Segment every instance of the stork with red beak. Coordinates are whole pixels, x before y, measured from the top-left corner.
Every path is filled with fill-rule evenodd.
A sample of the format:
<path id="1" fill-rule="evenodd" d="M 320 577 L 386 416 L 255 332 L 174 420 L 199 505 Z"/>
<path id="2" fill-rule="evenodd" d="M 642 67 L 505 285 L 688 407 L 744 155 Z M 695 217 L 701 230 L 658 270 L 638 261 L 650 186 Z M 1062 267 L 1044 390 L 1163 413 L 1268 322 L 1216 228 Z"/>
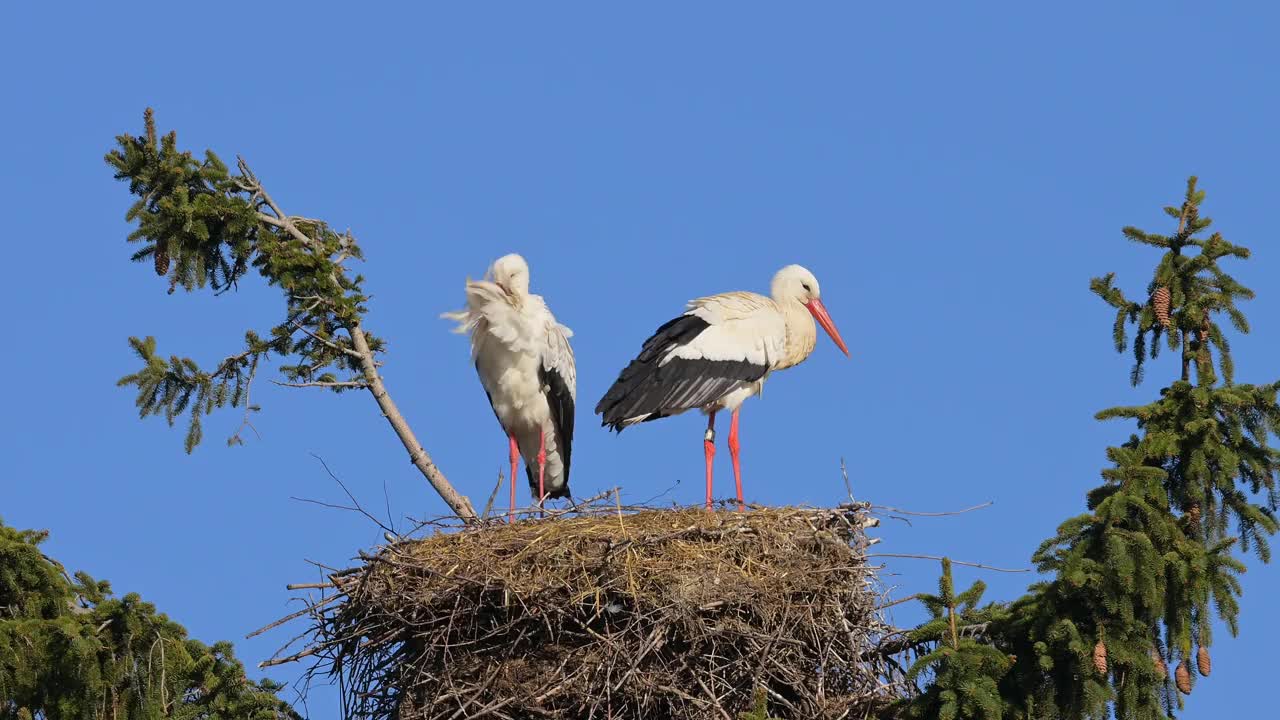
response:
<path id="1" fill-rule="evenodd" d="M 603 425 L 619 432 L 632 425 L 700 408 L 709 418 L 704 440 L 707 508 L 711 507 L 716 412 L 724 409 L 732 412 L 728 443 L 731 454 L 739 507 L 743 506 L 738 434 L 740 405 L 749 397 L 759 394 L 769 373 L 802 363 L 816 348 L 816 320 L 846 356 L 850 353 L 821 300 L 818 281 L 810 271 L 799 265 L 789 265 L 776 273 L 771 284 L 771 298 L 749 292 L 732 292 L 691 300 L 685 313 L 664 324 L 645 342 L 639 355 L 625 368 L 594 410 L 603 417 Z"/>

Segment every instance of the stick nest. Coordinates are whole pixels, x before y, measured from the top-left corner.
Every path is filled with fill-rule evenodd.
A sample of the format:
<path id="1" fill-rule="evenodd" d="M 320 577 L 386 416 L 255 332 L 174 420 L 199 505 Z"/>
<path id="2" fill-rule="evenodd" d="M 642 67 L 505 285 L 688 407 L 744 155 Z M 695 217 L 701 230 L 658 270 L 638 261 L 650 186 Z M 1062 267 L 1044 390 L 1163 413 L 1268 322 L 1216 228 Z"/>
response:
<path id="1" fill-rule="evenodd" d="M 309 646 L 289 660 L 311 655 L 320 660 L 312 669 L 340 677 L 348 717 L 421 719 L 500 718 L 672 718 L 736 720 L 764 698 L 770 718 L 854 718 L 872 716 L 900 695 L 886 659 L 875 649 L 887 630 L 877 610 L 881 595 L 874 568 L 867 564 L 865 528 L 876 524 L 863 503 L 833 509 L 771 508 L 709 513 L 702 509 L 584 508 L 552 518 L 507 523 L 496 520 L 419 539 L 395 541 L 364 557 L 363 565 L 330 576 L 336 591 L 310 604 Z"/>

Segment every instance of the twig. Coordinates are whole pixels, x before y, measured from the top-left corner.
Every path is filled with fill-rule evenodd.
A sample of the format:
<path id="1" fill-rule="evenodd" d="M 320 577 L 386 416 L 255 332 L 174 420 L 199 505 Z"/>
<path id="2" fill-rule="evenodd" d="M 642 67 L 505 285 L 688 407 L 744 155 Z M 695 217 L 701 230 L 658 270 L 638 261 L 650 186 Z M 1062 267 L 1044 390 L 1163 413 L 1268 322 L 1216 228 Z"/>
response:
<path id="1" fill-rule="evenodd" d="M 609 497 L 613 494 L 614 490 L 610 489 L 579 502 L 569 507 L 549 510 L 535 506 L 516 510 L 517 514 L 530 515 L 541 512 L 545 514 L 545 519 L 551 519 L 572 513 L 582 513 L 592 504 Z M 612 512 L 613 508 L 609 508 L 607 512 Z"/>
<path id="2" fill-rule="evenodd" d="M 314 453 L 310 454 L 319 461 L 326 472 L 343 490 L 354 506 L 350 507 L 331 504 L 303 498 L 291 498 L 299 501 L 312 503 L 336 509 L 352 510 L 358 512 L 379 526 L 383 531 L 395 534 L 394 530 L 381 522 L 377 517 L 365 510 L 343 482 L 332 471 L 322 457 Z"/>
<path id="3" fill-rule="evenodd" d="M 387 517 L 388 524 L 392 529 L 392 533 L 395 534 L 395 521 L 392 516 L 389 494 L 388 485 L 386 478 L 383 479 L 384 503 L 384 507 Z"/>
<path id="4" fill-rule="evenodd" d="M 847 494 L 850 502 L 855 502 L 854 494 L 852 488 L 849 478 L 845 461 L 843 457 L 840 458 L 840 466 L 842 478 L 847 491 Z"/>
<path id="5" fill-rule="evenodd" d="M 354 512 L 359 512 L 358 508 L 351 506 L 341 505 L 308 498 L 294 496 L 290 496 L 289 499 L 300 502 L 317 505 L 323 507 Z"/>
<path id="6" fill-rule="evenodd" d="M 624 521 L 622 508 L 620 500 L 620 488 L 615 487 L 613 491 L 617 511 L 617 515 L 620 529 L 624 534 L 626 530 Z"/>
<path id="7" fill-rule="evenodd" d="M 923 595 L 919 593 L 916 593 L 876 607 L 878 611 L 882 610 L 901 604 L 915 600 Z"/>
<path id="8" fill-rule="evenodd" d="M 280 665 L 291 663 L 314 654 L 320 650 L 322 646 L 312 646 L 290 656 L 282 658 L 272 658 L 258 663 L 259 669 Z"/>
<path id="9" fill-rule="evenodd" d="M 162 706 L 163 712 L 169 712 L 169 704 L 167 698 L 166 675 L 167 664 L 165 656 L 165 642 L 163 637 L 157 631 L 157 639 L 160 644 L 161 666 L 161 675 L 160 682 Z"/>
<path id="10" fill-rule="evenodd" d="M 954 511 L 928 512 L 910 511 L 890 506 L 880 505 L 872 505 L 871 507 L 877 510 L 914 516 L 931 517 L 949 516 L 962 514 L 974 511 L 988 507 L 994 504 L 994 501 L 989 501 L 966 508 Z"/>
<path id="11" fill-rule="evenodd" d="M 226 357 L 213 371 L 208 374 L 212 377 L 219 375 L 246 358 L 255 354 L 252 350 L 246 350 L 245 352 Z"/>
<path id="12" fill-rule="evenodd" d="M 240 434 L 246 426 L 252 430 L 257 438 L 261 440 L 260 434 L 250 420 L 250 415 L 255 407 L 251 404 L 250 397 L 251 387 L 255 376 L 258 363 L 261 358 L 261 354 L 254 354 L 244 388 L 244 396 L 242 400 L 245 408 L 241 424 L 228 442 L 244 444 Z"/>
<path id="13" fill-rule="evenodd" d="M 1030 568 L 1009 569 L 990 566 L 984 564 L 954 560 L 950 560 L 953 564 L 971 567 L 1000 572 L 1013 573 L 1020 573 L 1031 572 Z M 940 561 L 944 558 L 940 556 L 911 554 L 887 553 L 873 553 L 866 556 L 867 558 L 876 557 L 919 559 Z"/>
<path id="14" fill-rule="evenodd" d="M 315 611 L 324 606 L 345 595 L 345 593 L 336 593 L 315 603 L 310 603 L 304 608 L 258 629 L 246 635 L 245 638 L 249 639 L 261 634 L 292 620 Z M 288 585 L 288 589 L 296 589 L 304 587 L 306 585 Z M 333 586 L 328 584 L 315 584 L 316 587 Z"/>
<path id="15" fill-rule="evenodd" d="M 336 351 L 340 352 L 353 357 L 361 357 L 359 353 L 353 350 L 326 339 L 320 337 L 309 330 L 303 325 L 295 320 L 291 321 L 295 328 L 302 331 L 313 339 Z"/>
<path id="16" fill-rule="evenodd" d="M 293 218 L 285 214 L 249 169 L 243 158 L 237 156 L 238 166 L 242 173 L 250 180 L 249 184 L 241 184 L 240 187 L 258 197 L 275 213 L 275 217 L 259 211 L 257 215 L 258 219 L 286 231 L 306 247 L 314 252 L 319 250 L 315 241 L 300 231 L 293 222 Z"/>
<path id="17" fill-rule="evenodd" d="M 494 489 L 489 497 L 484 509 L 482 513 L 482 517 L 488 517 L 496 500 L 498 494 L 502 487 L 505 478 L 501 469 L 498 470 L 497 482 Z M 514 521 L 514 512 L 511 520 Z"/>
<path id="18" fill-rule="evenodd" d="M 319 387 L 326 388 L 369 388 L 368 384 L 362 381 L 307 382 L 301 383 L 282 382 L 272 380 L 271 382 L 277 386 L 297 388 Z"/>
<path id="19" fill-rule="evenodd" d="M 734 720 L 724 709 L 719 700 L 703 681 L 700 677 L 695 676 L 695 680 L 699 686 L 707 695 L 716 709 L 725 720 Z"/>

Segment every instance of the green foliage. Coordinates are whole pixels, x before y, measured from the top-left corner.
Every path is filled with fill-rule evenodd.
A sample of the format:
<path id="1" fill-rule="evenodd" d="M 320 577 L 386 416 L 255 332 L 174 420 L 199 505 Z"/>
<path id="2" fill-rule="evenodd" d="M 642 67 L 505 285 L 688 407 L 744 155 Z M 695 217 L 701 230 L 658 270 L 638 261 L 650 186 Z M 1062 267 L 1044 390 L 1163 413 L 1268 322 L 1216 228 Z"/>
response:
<path id="1" fill-rule="evenodd" d="M 1165 213 L 1179 222 L 1176 232 L 1171 236 L 1148 233 L 1134 227 L 1125 227 L 1122 232 L 1128 239 L 1165 250 L 1147 287 L 1147 298 L 1159 287 L 1167 287 L 1171 295 L 1170 328 L 1161 326 L 1151 303 L 1131 301 L 1114 284 L 1114 272 L 1092 280 L 1090 288 L 1117 311 L 1112 336 L 1118 351 L 1127 345 L 1127 326 L 1134 325 L 1134 364 L 1130 381 L 1136 386 L 1141 380 L 1149 346 L 1151 359 L 1158 356 L 1162 334 L 1169 350 L 1182 350 L 1183 365 L 1182 380 L 1190 381 L 1190 365 L 1195 364 L 1198 372 L 1209 373 L 1204 379 L 1212 384 L 1213 366 L 1209 352 L 1216 349 L 1221 373 L 1229 385 L 1234 373 L 1230 349 L 1217 322 L 1213 320 L 1214 314 L 1225 314 L 1240 333 L 1249 332 L 1247 319 L 1235 304 L 1238 299 L 1251 299 L 1255 295 L 1218 266 L 1218 261 L 1225 258 L 1248 259 L 1249 250 L 1229 243 L 1217 232 L 1206 238 L 1196 237 L 1212 225 L 1212 219 L 1199 215 L 1199 208 L 1206 194 L 1197 188 L 1197 177 L 1189 178 L 1182 205 L 1164 207 Z"/>
<path id="2" fill-rule="evenodd" d="M 753 694 L 753 707 L 751 711 L 739 714 L 739 720 L 777 720 L 768 714 L 767 701 L 767 693 L 763 687 L 757 687 Z"/>
<path id="3" fill-rule="evenodd" d="M 47 557 L 38 549 L 48 533 L 10 528 L 0 523 L 0 720 L 43 718 L 50 720 L 150 720 L 163 717 L 199 720 L 279 720 L 299 718 L 276 694 L 282 687 L 267 680 L 256 682 L 248 680 L 229 643 L 204 644 L 187 637 L 186 631 L 135 594 L 113 597 L 109 584 L 79 572 L 72 578 L 59 563 Z"/>
<path id="4" fill-rule="evenodd" d="M 932 675 L 932 681 L 924 692 L 907 705 L 903 716 L 910 718 L 939 718 L 943 720 L 983 719 L 998 720 L 1006 716 L 1006 703 L 999 693 L 998 681 L 1012 666 L 1012 659 L 990 644 L 978 641 L 974 636 L 1000 612 L 994 605 L 978 611 L 977 606 L 985 590 L 985 584 L 980 580 L 958 595 L 954 592 L 951 563 L 944 558 L 938 595 L 922 595 L 920 599 L 931 613 L 931 619 L 913 631 L 911 639 L 917 643 L 933 643 L 935 649 L 917 659 L 906 673 L 906 680 L 913 682 L 926 673 Z"/>
<path id="5" fill-rule="evenodd" d="M 945 565 L 941 594 L 924 599 L 933 617 L 917 630 L 919 643 L 936 648 L 910 668 L 911 678 L 927 678 L 921 695 L 903 709 L 908 717 L 980 717 L 1147 720 L 1172 716 L 1183 703 L 1164 667 L 1194 661 L 1195 649 L 1212 645 L 1211 624 L 1215 615 L 1237 632 L 1243 563 L 1233 553 L 1237 547 L 1269 561 L 1269 538 L 1278 530 L 1276 478 L 1280 455 L 1268 442 L 1280 429 L 1279 384 L 1235 385 L 1231 348 L 1216 318 L 1226 317 L 1237 332 L 1248 333 L 1249 323 L 1235 303 L 1254 295 L 1218 266 L 1223 258 L 1247 259 L 1248 249 L 1228 243 L 1219 233 L 1201 237 L 1212 221 L 1198 212 L 1204 195 L 1192 177 L 1181 204 L 1164 209 L 1179 225 L 1169 237 L 1125 227 L 1126 239 L 1163 250 L 1142 303 L 1129 300 L 1110 274 L 1092 280 L 1091 289 L 1116 310 L 1111 339 L 1118 352 L 1126 349 L 1132 327 L 1134 360 L 1129 381 L 1141 383 L 1147 363 L 1164 346 L 1179 353 L 1181 374 L 1148 405 L 1104 409 L 1097 418 L 1134 420 L 1139 432 L 1106 453 L 1111 466 L 1101 472 L 1103 484 L 1087 493 L 1087 512 L 1065 521 L 1032 557 L 1039 571 L 1049 576 L 1011 604 L 988 608 L 986 618 L 965 616 L 964 595 L 951 600 L 950 571 Z M 981 661 L 971 645 L 972 659 L 962 659 L 963 637 L 945 632 L 953 617 L 960 628 L 981 626 L 983 641 L 972 644 L 1017 659 L 1009 669 Z M 1153 297 L 1159 288 L 1169 289 L 1168 326 L 1163 325 Z M 989 689 L 997 686 L 1000 705 Z"/>
<path id="6" fill-rule="evenodd" d="M 197 161 L 191 153 L 178 151 L 176 132 L 170 132 L 158 141 L 152 112 L 148 109 L 145 116 L 146 129 L 143 138 L 126 135 L 118 137 L 119 149 L 108 154 L 106 159 L 116 170 L 115 178 L 129 181 L 131 192 L 139 198 L 127 212 L 126 219 L 139 225 L 128 237 L 129 242 L 141 242 L 145 244 L 132 258 L 139 261 L 159 255 L 170 258 L 168 274 L 171 292 L 178 285 L 190 290 L 210 284 L 214 290 L 223 290 L 232 285 L 246 272 L 260 226 L 252 206 L 237 195 L 239 189 L 224 163 L 211 151 L 206 151 L 204 161 Z"/>
<path id="7" fill-rule="evenodd" d="M 209 287 L 217 294 L 232 288 L 251 268 L 285 293 L 286 305 L 283 319 L 263 335 L 246 331 L 244 349 L 206 370 L 191 358 L 159 355 L 153 337 L 129 339 L 143 365 L 141 369 L 120 379 L 119 385 L 137 388 L 136 403 L 142 416 L 163 416 L 171 425 L 184 414 L 187 422 L 186 449 L 190 453 L 202 438 L 201 418 L 222 407 L 245 407 L 244 430 L 257 407 L 249 403 L 250 387 L 260 361 L 273 355 L 285 360 L 280 369 L 287 384 L 324 387 L 336 392 L 365 387 L 365 371 L 352 336 L 366 310 L 361 276 L 351 274 L 343 263 L 363 256 L 351 233 L 337 233 L 323 221 L 286 215 L 266 192 L 242 160 L 235 174 L 210 150 L 198 161 L 191 152 L 179 150 L 174 131 L 158 139 L 152 114 L 148 108 L 143 136 L 121 135 L 105 159 L 137 198 L 125 217 L 137 225 L 127 240 L 144 246 L 132 255 L 135 261 L 153 260 L 157 271 L 166 275 L 170 294 L 179 286 L 188 291 Z M 371 356 L 383 350 L 383 341 L 361 331 Z M 241 443 L 239 431 L 227 443 Z"/>

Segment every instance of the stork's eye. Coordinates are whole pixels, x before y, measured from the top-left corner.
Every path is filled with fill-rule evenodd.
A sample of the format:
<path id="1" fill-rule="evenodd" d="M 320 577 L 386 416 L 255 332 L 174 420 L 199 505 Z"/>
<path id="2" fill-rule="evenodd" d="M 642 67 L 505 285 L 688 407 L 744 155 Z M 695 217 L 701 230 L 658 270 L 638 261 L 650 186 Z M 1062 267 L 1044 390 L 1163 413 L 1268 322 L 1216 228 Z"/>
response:
<path id="1" fill-rule="evenodd" d="M 807 292 L 812 292 L 811 288 L 810 287 L 807 283 L 802 283 L 802 285 L 803 289 Z"/>

